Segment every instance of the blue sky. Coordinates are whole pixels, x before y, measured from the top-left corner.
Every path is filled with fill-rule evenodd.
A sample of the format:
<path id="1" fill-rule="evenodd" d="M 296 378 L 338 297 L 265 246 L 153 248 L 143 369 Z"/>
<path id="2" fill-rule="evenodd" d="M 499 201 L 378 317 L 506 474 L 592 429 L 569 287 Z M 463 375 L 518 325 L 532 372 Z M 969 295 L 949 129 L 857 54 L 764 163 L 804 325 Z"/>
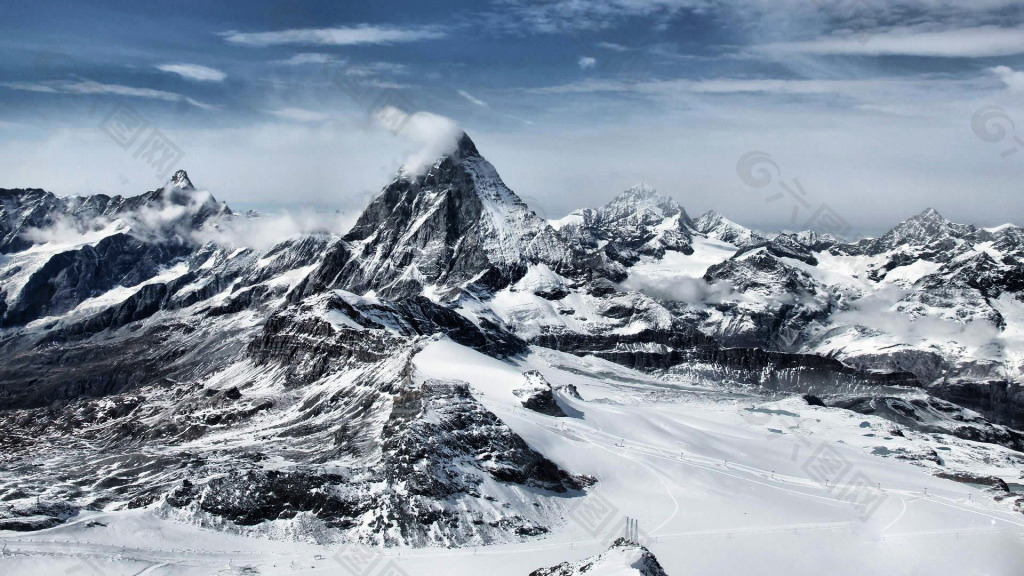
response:
<path id="1" fill-rule="evenodd" d="M 716 208 L 735 220 L 768 229 L 815 227 L 822 208 L 858 230 L 875 231 L 932 205 L 951 219 L 991 226 L 1009 220 L 1023 225 L 1024 125 L 1024 4 L 1007 0 L 779 0 L 610 0 L 348 2 L 57 2 L 5 3 L 0 9 L 0 187 L 44 187 L 59 193 L 135 194 L 157 186 L 171 166 L 186 168 L 195 182 L 236 207 L 274 209 L 309 205 L 350 211 L 364 204 L 424 142 L 382 128 L 373 113 L 385 105 L 448 117 L 467 131 L 515 191 L 549 218 L 605 202 L 626 187 L 641 180 L 674 197 L 693 214 Z M 741 174 L 746 168 L 767 170 L 767 182 Z"/>

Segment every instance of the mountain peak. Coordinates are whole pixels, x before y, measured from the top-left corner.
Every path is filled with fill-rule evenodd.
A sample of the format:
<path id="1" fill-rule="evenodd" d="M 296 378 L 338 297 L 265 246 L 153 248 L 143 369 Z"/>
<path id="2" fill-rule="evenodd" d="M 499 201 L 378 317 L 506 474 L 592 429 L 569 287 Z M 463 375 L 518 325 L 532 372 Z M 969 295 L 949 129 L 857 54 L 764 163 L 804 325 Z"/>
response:
<path id="1" fill-rule="evenodd" d="M 761 234 L 734 222 L 725 217 L 720 211 L 712 210 L 700 216 L 693 224 L 694 229 L 710 238 L 733 244 L 738 247 L 744 247 L 767 242 L 767 238 Z"/>
<path id="2" fill-rule="evenodd" d="M 729 220 L 720 212 L 716 210 L 710 210 L 699 217 L 693 222 L 698 232 L 707 233 L 721 226 L 735 225 L 735 223 Z"/>
<path id="3" fill-rule="evenodd" d="M 946 220 L 936 209 L 932 208 L 928 208 L 912 218 L 920 220 L 941 222 Z"/>
<path id="4" fill-rule="evenodd" d="M 645 183 L 641 182 L 630 187 L 621 193 L 618 198 L 636 197 L 639 198 L 653 198 L 658 196 L 657 190 L 653 187 L 650 186 Z"/>
<path id="5" fill-rule="evenodd" d="M 186 190 L 195 190 L 194 186 L 190 180 L 186 171 L 184 170 L 177 170 L 168 183 L 175 188 Z"/>
<path id="6" fill-rule="evenodd" d="M 477 157 L 481 157 L 475 145 L 475 144 L 466 132 L 463 132 L 459 138 L 457 147 L 455 152 L 460 158 Z"/>
<path id="7" fill-rule="evenodd" d="M 454 147 L 447 140 L 445 152 L 421 175 L 402 174 L 383 190 L 363 212 L 345 238 L 353 247 L 357 264 L 349 264 L 348 255 L 339 255 L 340 268 L 325 268 L 323 275 L 336 285 L 358 293 L 372 289 L 385 298 L 399 299 L 417 295 L 426 290 L 441 298 L 454 297 L 468 284 L 497 288 L 518 280 L 530 264 L 542 262 L 557 270 L 570 260 L 570 251 L 556 236 L 555 231 L 504 184 L 494 167 L 480 155 L 471 138 L 462 131 Z M 409 255 L 400 260 L 380 257 L 392 254 Z"/>
<path id="8" fill-rule="evenodd" d="M 644 183 L 640 183 L 632 186 L 619 194 L 600 210 L 607 212 L 621 212 L 624 208 L 634 212 L 641 211 L 652 212 L 664 217 L 671 217 L 683 211 L 681 206 L 671 197 L 658 194 L 656 189 Z"/>
<path id="9" fill-rule="evenodd" d="M 947 252 L 961 240 L 973 236 L 976 232 L 976 228 L 971 225 L 958 224 L 948 221 L 933 208 L 929 208 L 897 225 L 880 238 L 868 241 L 862 241 L 868 248 L 868 254 L 878 254 L 901 247 L 926 245 L 938 242 L 949 245 L 943 250 Z"/>

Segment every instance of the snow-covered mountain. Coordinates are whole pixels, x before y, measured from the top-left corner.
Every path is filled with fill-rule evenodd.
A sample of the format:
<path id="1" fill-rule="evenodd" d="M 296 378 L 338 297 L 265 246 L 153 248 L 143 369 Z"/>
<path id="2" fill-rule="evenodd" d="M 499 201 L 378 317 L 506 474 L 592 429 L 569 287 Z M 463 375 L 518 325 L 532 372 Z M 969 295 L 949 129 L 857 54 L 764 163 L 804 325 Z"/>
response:
<path id="1" fill-rule="evenodd" d="M 726 218 L 719 211 L 709 211 L 697 219 L 693 224 L 694 229 L 710 238 L 731 244 L 737 247 L 743 247 L 760 244 L 765 242 L 769 239 L 758 232 L 746 228 Z"/>
<path id="2" fill-rule="evenodd" d="M 342 288 L 361 293 L 371 290 L 387 299 L 399 299 L 426 294 L 443 301 L 451 300 L 462 290 L 478 286 L 483 289 L 499 288 L 521 277 L 530 263 L 543 263 L 557 270 L 567 270 L 572 264 L 570 252 L 551 227 L 534 213 L 504 185 L 493 166 L 481 157 L 469 137 L 463 135 L 456 150 L 437 161 L 425 174 L 412 178 L 403 175 L 385 189 L 362 214 L 351 231 L 326 256 L 323 263 L 303 285 L 302 296 L 332 288 Z"/>
<path id="3" fill-rule="evenodd" d="M 579 210 L 558 221 L 544 221 L 510 190 L 465 134 L 454 148 L 418 175 L 400 174 L 368 205 L 351 230 L 295 235 L 264 251 L 239 245 L 221 232 L 246 220 L 178 172 L 165 187 L 130 198 L 101 196 L 61 198 L 40 190 L 0 190 L 0 503 L 0 531 L 60 530 L 98 514 L 218 530 L 222 533 L 325 544 L 339 542 L 418 547 L 529 543 L 579 533 L 580 507 L 612 495 L 640 508 L 617 465 L 578 448 L 628 453 L 631 461 L 738 462 L 762 451 L 767 436 L 840 438 L 895 483 L 920 482 L 923 473 L 994 488 L 984 496 L 986 515 L 1021 508 L 1014 487 L 1024 460 L 1024 307 L 1024 230 L 1013 225 L 987 230 L 949 222 L 930 209 L 877 238 L 848 243 L 812 232 L 770 235 L 745 228 L 712 211 L 693 221 L 679 203 L 641 184 L 603 206 Z M 594 556 L 536 573 L 583 574 L 607 565 L 622 573 L 664 574 L 647 549 L 618 544 L 608 551 L 604 533 Z M 770 484 L 786 463 L 751 462 L 742 474 Z M 793 425 L 759 422 L 803 412 L 816 415 Z M 716 482 L 702 477 L 695 484 L 712 500 L 722 497 Z M 677 508 L 683 487 L 655 475 Z M 772 502 L 755 504 L 768 522 L 782 514 Z M 793 486 L 809 487 L 790 464 Z M 688 427 L 706 409 L 709 422 Z"/>

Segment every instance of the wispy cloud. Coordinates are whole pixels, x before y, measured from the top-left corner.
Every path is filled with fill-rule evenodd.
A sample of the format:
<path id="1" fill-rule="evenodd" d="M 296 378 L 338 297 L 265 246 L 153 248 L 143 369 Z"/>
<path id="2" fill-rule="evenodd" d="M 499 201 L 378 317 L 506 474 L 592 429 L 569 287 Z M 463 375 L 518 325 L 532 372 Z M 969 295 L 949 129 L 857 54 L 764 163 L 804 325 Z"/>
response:
<path id="1" fill-rule="evenodd" d="M 190 80 L 204 82 L 221 82 L 226 79 L 227 74 L 222 71 L 202 65 L 178 63 L 180 64 L 165 64 L 155 66 L 162 71 L 179 75 L 183 78 Z"/>
<path id="2" fill-rule="evenodd" d="M 542 33 L 571 33 L 613 29 L 632 19 L 648 18 L 657 28 L 665 28 L 672 20 L 681 20 L 692 14 L 697 20 L 713 15 L 754 25 L 776 24 L 784 19 L 800 23 L 804 26 L 831 26 L 835 29 L 857 30 L 913 15 L 914 21 L 959 22 L 963 25 L 1001 23 L 1014 17 L 1011 10 L 1020 4 L 1018 0 L 882 0 L 605 0 L 599 3 L 579 0 L 494 0 L 501 10 L 494 13 L 491 24 L 504 31 Z"/>
<path id="3" fill-rule="evenodd" d="M 86 95 L 114 95 L 128 97 L 152 99 L 174 102 L 184 102 L 200 109 L 213 110 L 215 106 L 198 101 L 181 94 L 148 88 L 142 88 L 113 84 L 105 84 L 89 80 L 74 81 L 18 82 L 10 82 L 0 83 L 0 86 L 15 90 L 45 93 L 52 93 Z"/>
<path id="4" fill-rule="evenodd" d="M 387 26 L 361 25 L 349 27 L 293 29 L 289 30 L 265 32 L 249 32 L 229 31 L 221 33 L 225 40 L 232 43 L 248 46 L 261 47 L 283 45 L 311 45 L 334 46 L 367 45 L 405 43 L 444 38 L 446 33 L 436 27 L 422 27 L 406 28 Z"/>
<path id="5" fill-rule="evenodd" d="M 381 74 L 403 74 L 407 72 L 407 68 L 405 65 L 391 62 L 369 62 L 371 63 L 350 64 L 345 69 L 347 74 L 354 76 L 365 77 L 375 76 Z"/>
<path id="6" fill-rule="evenodd" d="M 344 62 L 331 55 L 322 53 L 302 53 L 294 55 L 287 59 L 274 61 L 279 64 L 294 66 L 309 65 L 320 65 L 335 62 Z"/>
<path id="7" fill-rule="evenodd" d="M 325 113 L 298 108 L 291 107 L 275 110 L 267 110 L 268 113 L 283 119 L 300 122 L 322 122 L 327 120 L 331 117 Z"/>
<path id="8" fill-rule="evenodd" d="M 458 90 L 457 93 L 462 97 L 468 101 L 478 106 L 485 108 L 489 107 L 487 103 L 475 97 L 464 90 Z"/>
<path id="9" fill-rule="evenodd" d="M 629 82 L 612 79 L 589 79 L 577 82 L 529 89 L 528 92 L 536 94 L 575 94 L 627 92 L 637 94 L 672 96 L 682 93 L 715 95 L 742 94 L 801 95 L 834 95 L 854 97 L 872 95 L 906 95 L 929 91 L 936 94 L 945 91 L 963 92 L 978 86 L 973 79 L 956 80 L 923 76 L 908 76 L 906 77 L 847 79 L 757 79 L 725 78 L 701 80 L 680 79 L 639 82 Z"/>
<path id="10" fill-rule="evenodd" d="M 588 30 L 598 30 L 610 28 L 625 18 L 648 16 L 672 17 L 685 9 L 708 9 L 717 3 L 706 0 L 608 0 L 600 2 L 588 2 L 576 0 L 551 0 L 540 2 L 533 0 L 503 0 L 501 4 L 503 9 L 500 20 L 495 23 L 507 29 L 525 27 L 533 31 L 546 33 Z"/>
<path id="11" fill-rule="evenodd" d="M 584 56 L 579 58 L 578 65 L 580 69 L 585 70 L 595 67 L 597 63 L 597 61 L 594 57 Z"/>
<path id="12" fill-rule="evenodd" d="M 932 27 L 916 26 L 899 28 L 878 32 L 871 32 L 870 36 L 848 34 L 822 37 L 807 41 L 764 44 L 753 47 L 758 52 L 771 52 L 779 54 L 855 55 L 874 56 L 895 55 L 929 57 L 949 57 L 974 58 L 1004 56 L 1024 53 L 1024 27 L 1009 28 L 994 26 L 936 30 Z"/>
<path id="13" fill-rule="evenodd" d="M 416 88 L 416 85 L 376 79 L 374 77 L 369 79 L 362 80 L 358 82 L 364 86 L 381 89 L 402 90 Z"/>

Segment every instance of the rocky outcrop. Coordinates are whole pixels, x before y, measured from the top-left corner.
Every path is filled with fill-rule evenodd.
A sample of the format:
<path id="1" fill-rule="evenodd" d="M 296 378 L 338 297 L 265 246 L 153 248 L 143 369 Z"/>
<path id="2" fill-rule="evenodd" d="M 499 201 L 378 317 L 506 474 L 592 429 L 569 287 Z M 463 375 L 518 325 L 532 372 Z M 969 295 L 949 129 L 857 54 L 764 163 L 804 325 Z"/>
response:
<path id="1" fill-rule="evenodd" d="M 576 562 L 565 562 L 554 567 L 538 569 L 530 573 L 530 576 L 580 576 L 591 574 L 595 576 L 607 574 L 638 576 L 668 576 L 657 559 L 646 547 L 620 538 L 613 544 L 609 550 L 598 555 Z"/>
<path id="2" fill-rule="evenodd" d="M 523 373 L 524 379 L 524 384 L 513 391 L 516 397 L 520 399 L 523 407 L 540 413 L 558 417 L 567 416 L 555 399 L 553 388 L 540 372 L 532 370 Z"/>

